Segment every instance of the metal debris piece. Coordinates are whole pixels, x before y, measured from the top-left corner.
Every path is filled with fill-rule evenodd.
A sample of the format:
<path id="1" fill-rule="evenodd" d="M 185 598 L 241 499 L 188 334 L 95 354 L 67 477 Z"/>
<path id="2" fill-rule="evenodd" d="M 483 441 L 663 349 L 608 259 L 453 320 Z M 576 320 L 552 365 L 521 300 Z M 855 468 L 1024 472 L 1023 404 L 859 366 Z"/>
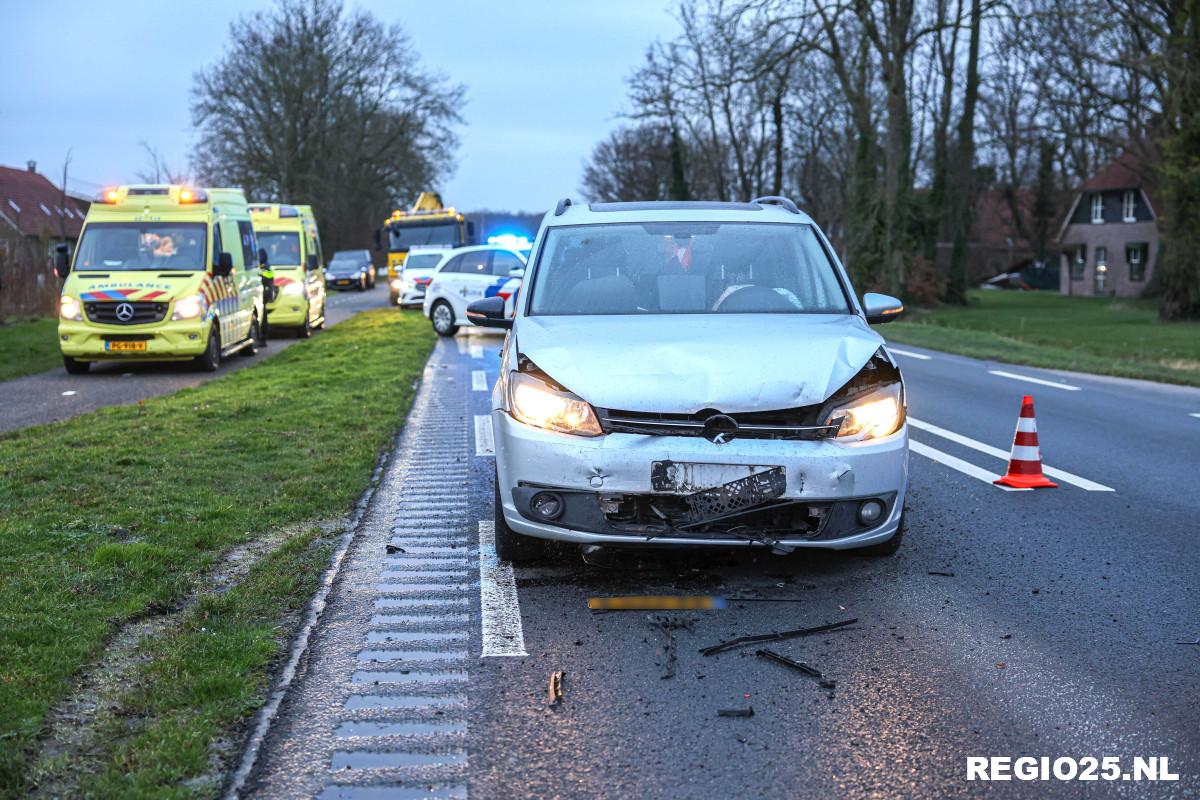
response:
<path id="1" fill-rule="evenodd" d="M 806 636 L 838 629 L 857 623 L 857 618 L 815 627 L 798 629 L 765 634 L 741 637 L 707 647 L 699 651 L 703 655 L 708 656 L 744 645 Z"/>
<path id="2" fill-rule="evenodd" d="M 744 709 L 719 709 L 716 714 L 720 717 L 739 717 L 746 718 L 754 716 L 754 711 L 752 706 Z"/>
<path id="3" fill-rule="evenodd" d="M 400 553 L 407 553 L 404 549 L 394 544 L 386 544 L 386 553 L 390 555 Z"/>
<path id="4" fill-rule="evenodd" d="M 796 661 L 788 657 L 768 649 L 761 649 L 756 651 L 757 656 L 771 660 L 813 677 L 820 679 L 824 677 L 820 671 L 803 662 Z"/>
<path id="5" fill-rule="evenodd" d="M 929 571 L 927 575 L 933 576 L 954 577 L 955 573 L 951 572 L 941 571 Z"/>
<path id="6" fill-rule="evenodd" d="M 553 708 L 558 707 L 563 702 L 563 683 L 564 671 L 552 671 L 549 684 L 549 698 L 548 707 Z"/>
<path id="7" fill-rule="evenodd" d="M 835 680 L 820 680 L 819 683 L 820 688 L 829 689 L 831 690 L 836 689 L 837 683 Z"/>
<path id="8" fill-rule="evenodd" d="M 1177 641 L 1176 644 L 1185 645 L 1200 645 L 1200 637 L 1199 635 L 1195 641 Z"/>

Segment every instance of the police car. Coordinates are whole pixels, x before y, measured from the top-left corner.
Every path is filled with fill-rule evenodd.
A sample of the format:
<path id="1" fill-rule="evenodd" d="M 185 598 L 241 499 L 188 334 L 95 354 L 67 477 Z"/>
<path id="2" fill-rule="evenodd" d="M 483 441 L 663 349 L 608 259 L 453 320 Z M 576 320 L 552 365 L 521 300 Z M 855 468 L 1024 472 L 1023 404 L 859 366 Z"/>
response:
<path id="1" fill-rule="evenodd" d="M 473 324 L 467 319 L 467 305 L 477 300 L 498 296 L 504 298 L 507 316 L 512 316 L 518 291 L 525 268 L 525 258 L 515 250 L 493 245 L 458 247 L 444 253 L 426 290 L 423 305 L 424 315 L 430 319 L 434 329 L 440 336 L 453 336 L 461 326 Z"/>

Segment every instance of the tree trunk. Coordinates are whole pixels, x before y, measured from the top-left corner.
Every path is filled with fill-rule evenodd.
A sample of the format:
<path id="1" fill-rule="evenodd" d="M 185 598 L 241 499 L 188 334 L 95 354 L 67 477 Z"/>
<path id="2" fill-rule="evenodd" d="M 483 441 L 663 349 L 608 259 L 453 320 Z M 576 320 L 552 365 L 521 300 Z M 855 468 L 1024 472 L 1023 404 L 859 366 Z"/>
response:
<path id="1" fill-rule="evenodd" d="M 967 249 L 973 221 L 975 200 L 974 160 L 975 156 L 974 135 L 975 114 L 979 88 L 979 53 L 981 29 L 981 0 L 972 0 L 970 16 L 970 38 L 966 80 L 962 113 L 959 123 L 955 173 L 956 177 L 952 196 L 956 199 L 949 212 L 954 215 L 953 236 L 946 301 L 965 305 L 967 282 Z"/>

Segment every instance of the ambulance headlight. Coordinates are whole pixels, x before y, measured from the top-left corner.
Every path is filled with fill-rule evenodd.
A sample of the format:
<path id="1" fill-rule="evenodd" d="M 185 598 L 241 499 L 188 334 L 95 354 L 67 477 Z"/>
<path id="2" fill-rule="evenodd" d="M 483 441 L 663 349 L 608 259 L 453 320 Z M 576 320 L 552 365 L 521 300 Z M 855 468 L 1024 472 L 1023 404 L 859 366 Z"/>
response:
<path id="1" fill-rule="evenodd" d="M 402 291 L 404 288 L 404 282 L 400 279 L 396 279 L 391 282 L 391 289 L 398 291 Z"/>
<path id="2" fill-rule="evenodd" d="M 293 282 L 283 286 L 281 290 L 281 295 L 294 296 L 303 294 L 304 290 L 303 285 L 297 282 Z"/>
<path id="3" fill-rule="evenodd" d="M 194 294 L 180 299 L 176 301 L 173 313 L 171 319 L 176 321 L 194 319 L 200 317 L 203 312 L 203 298 L 198 294 Z"/>
<path id="4" fill-rule="evenodd" d="M 64 295 L 60 297 L 60 317 L 65 320 L 82 321 L 82 310 L 80 302 L 74 297 Z"/>

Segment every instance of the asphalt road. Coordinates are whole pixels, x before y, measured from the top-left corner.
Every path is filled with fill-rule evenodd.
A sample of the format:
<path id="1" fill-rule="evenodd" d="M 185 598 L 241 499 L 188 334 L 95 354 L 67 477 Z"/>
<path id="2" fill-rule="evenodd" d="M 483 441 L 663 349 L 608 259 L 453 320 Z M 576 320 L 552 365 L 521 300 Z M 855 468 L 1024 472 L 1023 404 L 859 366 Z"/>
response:
<path id="1" fill-rule="evenodd" d="M 897 350 L 908 382 L 913 447 L 906 542 L 897 556 L 879 561 L 838 553 L 800 553 L 786 558 L 748 551 L 628 554 L 585 564 L 577 549 L 564 547 L 543 563 L 514 569 L 496 560 L 491 542 L 492 471 L 486 419 L 500 339 L 463 333 L 438 343 L 408 427 L 344 559 L 292 685 L 260 746 L 252 748 L 244 797 L 711 797 L 1200 796 L 1200 646 L 1176 643 L 1200 638 L 1200 476 L 1200 391 L 1001 365 L 907 347 Z M 1177 782 L 967 782 L 968 756 L 1055 756 L 1118 756 L 1128 772 L 1135 757 L 1166 756 Z M 989 483 L 1002 469 L 1024 393 L 1035 396 L 1043 458 L 1065 478 L 1058 489 L 1007 493 Z M 836 688 L 756 656 L 754 646 L 706 657 L 698 649 L 734 637 L 852 619 L 859 623 L 841 631 L 767 646 L 820 669 Z M 722 611 L 672 613 L 666 631 L 646 612 L 591 613 L 587 598 L 615 594 L 711 594 L 737 599 Z M 550 675 L 565 670 L 563 703 L 547 708 Z M 717 716 L 730 708 L 753 709 L 753 717 Z"/>
<path id="2" fill-rule="evenodd" d="M 253 357 L 230 356 L 217 371 L 210 373 L 200 372 L 189 362 L 106 364 L 94 365 L 86 375 L 69 375 L 61 367 L 42 373 L 0 382 L 0 432 L 65 419 L 106 406 L 124 404 L 198 385 L 228 372 L 258 363 L 262 358 L 281 351 L 297 341 L 288 332 L 274 331 L 268 347 Z M 388 305 L 387 288 L 378 283 L 375 289 L 367 292 L 330 292 L 327 305 L 327 325 L 333 325 L 361 311 Z"/>

